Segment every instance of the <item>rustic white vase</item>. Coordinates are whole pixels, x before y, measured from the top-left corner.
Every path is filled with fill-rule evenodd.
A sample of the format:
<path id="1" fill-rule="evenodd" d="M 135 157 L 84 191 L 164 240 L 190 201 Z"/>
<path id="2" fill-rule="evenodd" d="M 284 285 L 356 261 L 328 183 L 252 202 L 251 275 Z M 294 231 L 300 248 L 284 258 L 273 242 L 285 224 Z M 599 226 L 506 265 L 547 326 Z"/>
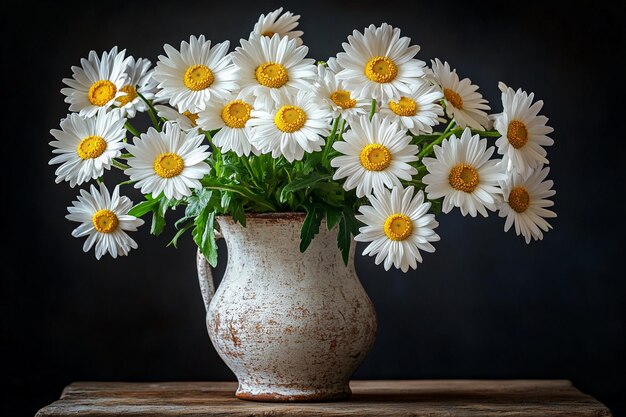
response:
<path id="1" fill-rule="evenodd" d="M 354 268 L 354 243 L 351 250 L 348 266 L 344 265 L 337 244 L 337 228 L 328 232 L 325 222 L 305 253 L 299 252 L 300 232 L 305 215 L 294 213 L 247 215 L 245 228 L 225 216 L 217 219 L 228 250 L 228 262 L 224 276 L 216 292 L 209 265 L 199 252 L 197 262 L 200 285 L 207 312 L 207 327 L 210 338 L 216 350 L 238 379 L 239 385 L 236 396 L 243 399 L 266 401 L 319 401 L 345 398 L 350 395 L 349 379 L 373 346 L 377 327 L 374 307 L 360 283 Z"/>

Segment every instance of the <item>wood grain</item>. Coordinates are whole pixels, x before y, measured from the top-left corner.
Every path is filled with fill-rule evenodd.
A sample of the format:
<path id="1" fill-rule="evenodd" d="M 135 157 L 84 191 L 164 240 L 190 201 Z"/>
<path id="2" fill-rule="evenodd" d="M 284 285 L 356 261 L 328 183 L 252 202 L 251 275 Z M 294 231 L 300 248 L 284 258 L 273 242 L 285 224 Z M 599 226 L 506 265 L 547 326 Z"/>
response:
<path id="1" fill-rule="evenodd" d="M 76 382 L 66 387 L 60 399 L 37 412 L 37 417 L 82 416 L 111 416 L 115 415 L 136 416 L 221 416 L 248 417 L 318 416 L 437 417 L 495 416 L 536 417 L 564 416 L 575 417 L 611 417 L 609 410 L 598 401 L 576 389 L 569 381 L 559 380 L 402 380 L 382 381 L 354 381 L 350 383 L 353 393 L 349 401 L 318 403 L 265 403 L 240 400 L 233 396 L 238 383 L 230 382 L 174 382 L 152 383 Z"/>

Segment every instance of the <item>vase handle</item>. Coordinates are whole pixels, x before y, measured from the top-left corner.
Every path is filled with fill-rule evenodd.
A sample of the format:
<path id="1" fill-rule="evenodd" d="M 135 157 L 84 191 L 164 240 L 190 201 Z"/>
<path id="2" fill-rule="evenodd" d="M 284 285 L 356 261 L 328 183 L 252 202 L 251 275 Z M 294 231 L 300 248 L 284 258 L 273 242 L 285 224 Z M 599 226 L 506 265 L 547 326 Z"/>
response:
<path id="1" fill-rule="evenodd" d="M 206 310 L 208 311 L 210 303 L 216 291 L 210 264 L 202 253 L 198 247 L 196 259 L 198 279 L 202 296 Z M 215 233 L 216 240 L 217 240 L 223 237 L 221 233 L 216 230 Z"/>

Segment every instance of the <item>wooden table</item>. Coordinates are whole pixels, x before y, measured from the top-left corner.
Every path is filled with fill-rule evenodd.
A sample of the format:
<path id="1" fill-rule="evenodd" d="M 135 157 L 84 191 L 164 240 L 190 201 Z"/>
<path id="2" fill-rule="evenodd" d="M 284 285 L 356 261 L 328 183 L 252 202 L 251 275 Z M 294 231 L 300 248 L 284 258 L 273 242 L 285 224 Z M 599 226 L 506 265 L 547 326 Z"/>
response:
<path id="1" fill-rule="evenodd" d="M 114 415 L 151 416 L 238 416 L 242 417 L 267 416 L 277 417 L 288 416 L 401 416 L 405 417 L 432 416 L 462 417 L 469 416 L 495 416 L 538 417 L 559 416 L 578 417 L 587 416 L 602 417 L 611 415 L 608 409 L 595 399 L 580 392 L 569 381 L 561 380 L 402 380 L 382 381 L 351 381 L 353 395 L 349 401 L 318 403 L 265 403 L 239 400 L 233 396 L 237 385 L 233 382 L 176 382 L 154 383 L 77 382 L 66 387 L 60 399 L 39 411 L 36 417 L 53 416 L 110 416 Z"/>

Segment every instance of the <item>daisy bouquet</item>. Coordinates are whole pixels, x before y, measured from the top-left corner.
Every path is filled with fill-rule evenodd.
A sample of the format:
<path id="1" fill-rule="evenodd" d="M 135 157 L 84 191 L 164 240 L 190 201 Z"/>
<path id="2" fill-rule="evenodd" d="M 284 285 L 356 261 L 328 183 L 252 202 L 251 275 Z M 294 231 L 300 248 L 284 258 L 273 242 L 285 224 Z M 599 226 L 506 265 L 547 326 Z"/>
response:
<path id="1" fill-rule="evenodd" d="M 325 219 L 327 228 L 338 227 L 338 247 L 346 261 L 352 240 L 370 243 L 363 252 L 375 257 L 375 263 L 405 271 L 423 261 L 421 252 L 433 252 L 438 239 L 436 215 L 458 208 L 464 217 L 499 212 L 507 232 L 511 227 L 529 243 L 551 228 L 545 218 L 554 218 L 552 181 L 546 179 L 549 171 L 545 147 L 553 145 L 546 117 L 539 114 L 544 103 L 525 91 L 500 84 L 502 112 L 494 114 L 476 86 L 438 58 L 428 64 L 416 58 L 420 48 L 387 23 L 352 32 L 336 57 L 317 62 L 310 58 L 297 28 L 299 17 L 281 9 L 260 17 L 248 38 L 232 51 L 228 41 L 214 44 L 201 35 L 180 43 L 179 48 L 166 44 L 154 67 L 144 58 L 134 59 L 115 47 L 99 56 L 94 50 L 74 68 L 62 91 L 71 113 L 51 132 L 57 183 L 66 181 L 73 187 L 93 182 L 89 190 L 82 190 L 65 217 L 80 224 L 71 235 L 85 238 L 84 251 L 94 248 L 96 257 L 125 255 L 138 244 L 127 234 L 138 229 L 151 214 L 151 232 L 157 236 L 164 230 L 166 211 L 177 209 L 172 245 L 187 231 L 212 265 L 216 264 L 215 216 L 228 215 L 245 227 L 247 212 L 305 212 L 300 249 L 304 252 Z M 109 191 L 104 176 L 114 166 L 127 176 Z M 121 186 L 139 189 L 144 197 L 137 205 L 121 194 Z M 144 112 L 152 125 L 140 133 L 134 118 Z"/>

